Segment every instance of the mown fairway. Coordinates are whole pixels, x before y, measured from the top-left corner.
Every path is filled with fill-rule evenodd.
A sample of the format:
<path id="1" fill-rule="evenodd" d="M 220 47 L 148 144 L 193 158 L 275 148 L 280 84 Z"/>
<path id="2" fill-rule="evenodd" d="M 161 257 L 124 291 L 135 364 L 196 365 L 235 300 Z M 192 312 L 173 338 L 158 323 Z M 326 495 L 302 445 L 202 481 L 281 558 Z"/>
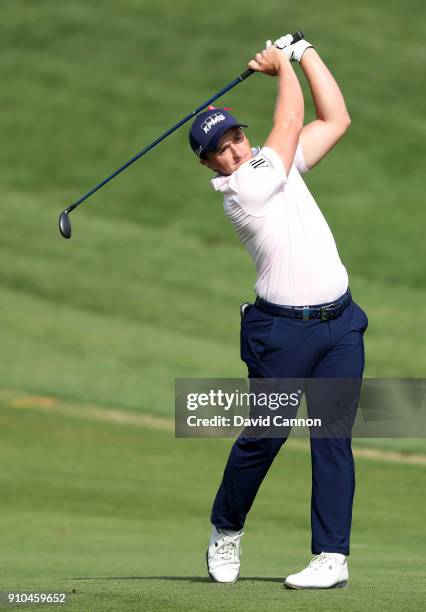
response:
<path id="1" fill-rule="evenodd" d="M 230 440 L 175 440 L 167 422 L 145 424 L 141 415 L 139 423 L 128 424 L 129 413 L 122 413 L 122 421 L 111 422 L 111 411 L 103 410 L 103 421 L 93 406 L 64 404 L 10 392 L 1 396 L 2 468 L 0 479 L 2 502 L 0 525 L 2 536 L 1 575 L 3 592 L 11 590 L 68 592 L 71 610 L 223 610 L 331 610 L 423 610 L 425 597 L 423 523 L 425 465 L 413 465 L 358 459 L 358 484 L 350 563 L 351 579 L 350 589 L 317 593 L 285 591 L 281 584 L 283 576 L 304 565 L 309 555 L 309 518 L 310 470 L 307 449 L 295 442 L 284 449 L 271 470 L 245 527 L 242 562 L 242 580 L 235 585 L 215 585 L 206 576 L 204 556 L 209 529 L 208 514 Z"/>
<path id="2" fill-rule="evenodd" d="M 307 453 L 296 445 L 281 455 L 246 526 L 243 577 L 255 577 L 227 589 L 206 582 L 203 560 L 210 507 L 230 441 L 175 441 L 171 432 L 131 421 L 120 425 L 82 417 L 93 405 L 102 415 L 107 409 L 171 419 L 175 377 L 236 377 L 246 375 L 239 358 L 239 303 L 253 297 L 253 266 L 224 218 L 221 201 L 209 186 L 209 172 L 199 166 L 187 143 L 187 128 L 182 128 L 93 197 L 72 215 L 73 239 L 61 240 L 56 227 L 60 211 L 245 69 L 246 63 L 267 39 L 301 28 L 331 67 L 346 97 L 353 124 L 345 140 L 307 179 L 334 232 L 341 256 L 350 273 L 352 293 L 369 315 L 366 375 L 377 377 L 425 377 L 426 367 L 425 221 L 423 162 L 425 153 L 424 4 L 418 0 L 341 3 L 334 0 L 285 4 L 276 0 L 219 2 L 213 6 L 191 0 L 140 0 L 104 1 L 3 0 L 0 27 L 1 228 L 0 339 L 2 362 L 0 367 L 2 588 L 75 588 L 72 606 L 78 610 L 266 608 L 313 609 L 347 609 L 420 610 L 425 561 L 423 521 L 424 465 L 359 460 L 350 590 L 339 593 L 287 593 L 280 588 L 282 575 L 303 566 L 309 556 L 309 470 Z M 256 74 L 219 101 L 248 123 L 251 143 L 261 145 L 268 132 L 275 99 L 275 80 Z M 375 446 L 425 454 L 424 440 L 380 440 Z M 312 106 L 307 102 L 305 115 L 312 118 Z"/>

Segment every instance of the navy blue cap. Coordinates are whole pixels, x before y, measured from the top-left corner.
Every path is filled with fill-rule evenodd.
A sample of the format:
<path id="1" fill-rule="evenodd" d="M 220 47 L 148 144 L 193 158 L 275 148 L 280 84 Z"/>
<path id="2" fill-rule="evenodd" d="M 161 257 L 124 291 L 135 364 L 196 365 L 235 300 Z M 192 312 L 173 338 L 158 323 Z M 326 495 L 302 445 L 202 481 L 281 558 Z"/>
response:
<path id="1" fill-rule="evenodd" d="M 203 112 L 196 116 L 192 124 L 189 134 L 189 141 L 192 149 L 199 157 L 208 152 L 216 149 L 221 136 L 230 128 L 235 127 L 247 127 L 247 125 L 241 123 L 225 109 L 215 108 Z"/>

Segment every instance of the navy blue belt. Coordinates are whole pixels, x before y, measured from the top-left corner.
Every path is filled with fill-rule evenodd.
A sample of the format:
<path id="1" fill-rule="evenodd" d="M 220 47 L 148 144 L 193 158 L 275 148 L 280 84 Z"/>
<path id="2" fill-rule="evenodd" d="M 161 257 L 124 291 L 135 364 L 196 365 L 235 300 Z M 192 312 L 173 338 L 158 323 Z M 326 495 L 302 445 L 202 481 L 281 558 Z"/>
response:
<path id="1" fill-rule="evenodd" d="M 334 302 L 310 306 L 288 306 L 273 304 L 259 297 L 256 298 L 255 305 L 261 311 L 274 316 L 279 316 L 300 319 L 306 321 L 314 319 L 319 319 L 323 322 L 340 316 L 347 306 L 352 302 L 352 297 L 349 288 L 344 295 Z"/>

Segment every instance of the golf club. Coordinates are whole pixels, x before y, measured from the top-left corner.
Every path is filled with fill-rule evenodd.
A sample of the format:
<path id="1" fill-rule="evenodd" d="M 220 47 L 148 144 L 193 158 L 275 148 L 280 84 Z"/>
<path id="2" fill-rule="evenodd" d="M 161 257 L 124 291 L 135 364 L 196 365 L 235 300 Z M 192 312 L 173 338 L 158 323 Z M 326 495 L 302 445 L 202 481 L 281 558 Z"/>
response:
<path id="1" fill-rule="evenodd" d="M 186 116 L 154 141 L 143 149 L 105 179 L 64 210 L 59 217 L 59 229 L 62 236 L 67 239 L 71 239 L 71 223 L 68 215 L 78 206 L 103 186 L 167 137 L 201 111 L 238 84 L 255 72 L 253 69 L 247 69 L 222 89 L 212 96 L 205 102 Z M 291 36 L 293 36 L 292 44 L 304 38 L 303 32 L 299 31 Z"/>

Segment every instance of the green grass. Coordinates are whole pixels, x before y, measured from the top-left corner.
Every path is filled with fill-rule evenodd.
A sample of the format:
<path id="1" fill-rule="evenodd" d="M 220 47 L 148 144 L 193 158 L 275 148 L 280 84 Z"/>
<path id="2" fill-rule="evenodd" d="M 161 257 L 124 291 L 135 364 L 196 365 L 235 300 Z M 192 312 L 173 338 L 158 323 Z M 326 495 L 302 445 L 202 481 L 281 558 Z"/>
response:
<path id="1" fill-rule="evenodd" d="M 92 242 L 62 242 L 50 239 L 49 211 L 40 212 L 44 221 L 33 240 L 36 256 L 11 244 L 21 230 L 28 233 L 36 222 L 27 199 L 23 205 L 15 200 L 9 211 L 12 238 L 7 237 L 0 251 L 4 258 L 13 252 L 13 267 L 3 269 L 0 307 L 2 347 L 8 358 L 0 372 L 0 385 L 62 397 L 172 415 L 174 379 L 178 377 L 245 377 L 245 369 L 239 358 L 239 302 L 250 295 L 251 271 L 244 275 L 245 252 L 227 245 L 221 247 L 213 257 L 196 236 L 184 235 L 177 229 L 162 230 L 135 226 L 129 222 L 111 224 L 105 220 L 94 220 L 89 214 L 81 231 L 93 232 L 93 242 L 97 243 L 99 256 L 94 256 Z M 405 288 L 382 286 L 354 275 L 353 280 L 354 293 L 366 296 L 362 301 L 369 301 L 370 326 L 367 335 L 367 373 L 375 377 L 422 376 L 426 368 L 425 342 L 426 332 L 409 310 L 399 309 L 406 296 Z M 426 318 L 426 306 L 421 289 L 413 289 L 411 293 L 422 318 Z M 235 280 L 231 268 L 241 268 L 243 278 Z M 396 319 L 398 323 L 390 336 L 389 322 Z M 144 250 L 142 265 L 138 252 L 141 244 Z M 23 219 L 27 203 L 26 224 Z"/>
<path id="2" fill-rule="evenodd" d="M 332 229 L 355 296 L 371 321 L 366 336 L 367 375 L 373 377 L 425 377 L 426 367 L 426 288 L 423 269 L 426 258 L 423 166 L 426 124 L 424 109 L 424 4 L 419 0 L 340 3 L 335 0 L 284 4 L 278 0 L 219 2 L 212 6 L 190 0 L 99 1 L 3 0 L 0 33 L 1 228 L 0 339 L 3 361 L 0 369 L 1 475 L 2 588 L 74 588 L 72 608 L 85 610 L 146 609 L 211 610 L 225 608 L 266 609 L 420 609 L 423 561 L 420 543 L 424 467 L 359 460 L 350 590 L 340 593 L 287 593 L 280 588 L 282 575 L 306 564 L 308 553 L 308 458 L 297 446 L 287 448 L 271 472 L 248 522 L 243 571 L 243 580 L 230 589 L 206 582 L 203 561 L 209 509 L 230 441 L 178 440 L 158 430 L 73 419 L 64 415 L 11 409 L 6 397 L 23 394 L 53 398 L 54 405 L 63 401 L 171 418 L 175 377 L 238 377 L 246 375 L 239 357 L 239 304 L 253 297 L 254 271 L 222 211 L 222 202 L 209 186 L 210 174 L 198 164 L 187 143 L 187 126 L 179 130 L 72 214 L 73 238 L 68 243 L 58 236 L 57 221 L 60 211 L 236 76 L 267 39 L 301 27 L 330 66 L 344 92 L 353 123 L 345 139 L 306 179 Z M 256 74 L 219 101 L 248 123 L 251 144 L 262 144 L 270 128 L 276 82 Z M 424 439 L 388 440 L 359 441 L 365 446 L 425 454 Z M 307 121 L 314 115 L 305 83 Z"/>
<path id="3" fill-rule="evenodd" d="M 418 77 L 423 48 L 420 42 L 423 4 L 412 0 L 400 6 L 362 1 L 350 8 L 330 0 L 318 7 L 311 1 L 284 9 L 277 0 L 264 1 L 261 10 L 240 0 L 215 6 L 213 31 L 210 11 L 191 0 L 177 3 L 102 2 L 102 10 L 82 1 L 66 3 L 5 0 L 0 27 L 2 86 L 0 127 L 6 144 L 0 152 L 2 167 L 0 220 L 4 229 L 0 253 L 4 265 L 0 280 L 2 345 L 7 347 L 7 360 L 0 372 L 0 385 L 169 413 L 171 403 L 164 397 L 176 376 L 239 376 L 245 373 L 238 357 L 238 305 L 253 294 L 254 275 L 251 264 L 223 214 L 220 198 L 209 188 L 209 173 L 198 165 L 187 144 L 186 126 L 120 176 L 73 214 L 74 238 L 68 243 L 59 238 L 56 225 L 59 210 L 105 176 L 238 73 L 266 37 L 302 26 L 334 71 L 346 97 L 353 121 L 350 133 L 307 180 L 334 231 L 341 256 L 348 269 L 353 293 L 368 313 L 371 322 L 367 337 L 367 376 L 423 376 L 426 370 L 425 328 L 418 324 L 426 315 L 423 185 L 420 160 L 425 149 L 424 84 Z M 261 143 L 268 132 L 275 95 L 275 81 L 257 74 L 222 99 L 248 122 L 252 143 Z M 397 34 L 405 40 L 397 51 L 388 44 Z M 330 37 L 329 14 L 333 14 L 333 33 Z M 307 118 L 313 115 L 307 95 Z"/>
<path id="4" fill-rule="evenodd" d="M 2 554 L 0 560 L 3 593 L 9 590 L 68 592 L 71 610 L 218 610 L 224 607 L 237 610 L 316 609 L 379 610 L 423 610 L 425 592 L 423 543 L 419 536 L 423 529 L 424 467 L 357 459 L 357 487 L 350 562 L 350 587 L 345 591 L 311 592 L 288 592 L 280 584 L 284 575 L 304 566 L 311 555 L 309 521 L 310 472 L 308 452 L 291 442 L 282 450 L 263 485 L 245 527 L 241 580 L 235 585 L 217 585 L 207 580 L 204 557 L 209 531 L 209 510 L 231 442 L 222 440 L 176 440 L 168 430 L 90 420 L 90 416 L 69 417 L 59 408 L 45 411 L 36 406 L 18 408 L 3 398 L 0 414 L 2 436 L 1 511 Z"/>

